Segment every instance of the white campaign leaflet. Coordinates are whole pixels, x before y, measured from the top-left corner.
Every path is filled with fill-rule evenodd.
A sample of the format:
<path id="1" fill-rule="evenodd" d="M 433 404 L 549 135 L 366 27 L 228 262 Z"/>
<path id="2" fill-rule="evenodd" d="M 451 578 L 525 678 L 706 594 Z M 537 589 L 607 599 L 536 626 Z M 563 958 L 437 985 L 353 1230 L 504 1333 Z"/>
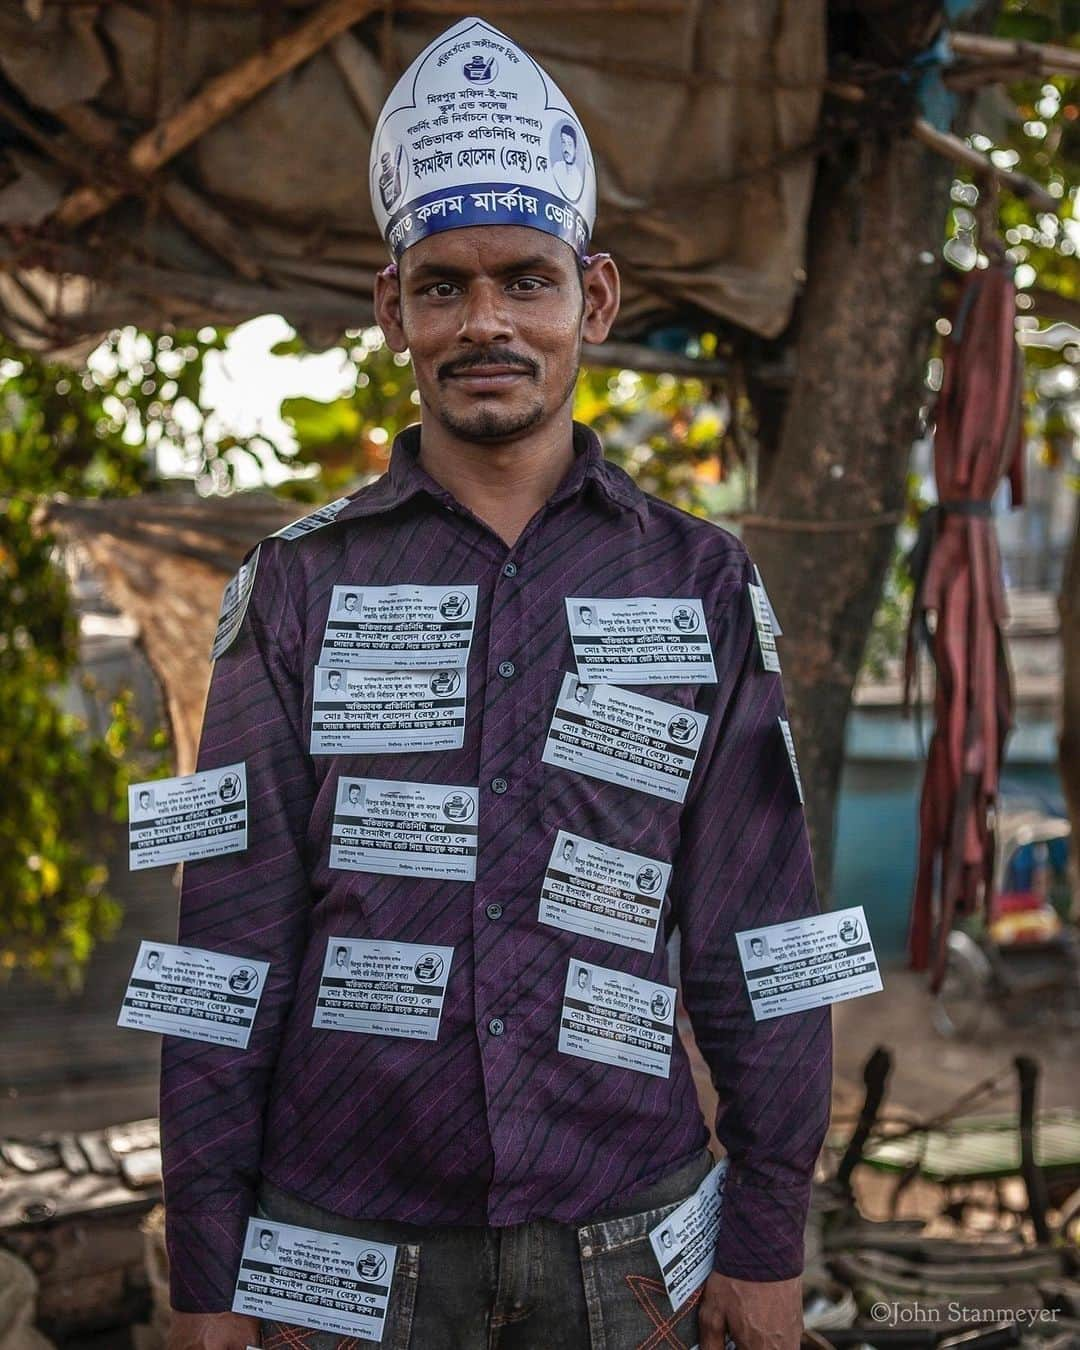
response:
<path id="1" fill-rule="evenodd" d="M 669 1077 L 674 1029 L 675 988 L 572 958 L 569 963 L 560 1017 L 559 1052 L 664 1078 Z"/>
<path id="2" fill-rule="evenodd" d="M 342 509 L 349 504 L 350 497 L 342 497 L 310 513 L 275 532 L 273 536 L 291 540 L 302 537 L 327 525 L 332 524 Z"/>
<path id="3" fill-rule="evenodd" d="M 574 674 L 565 674 L 542 755 L 543 762 L 675 801 L 684 802 L 707 718 L 704 714 L 611 685 L 581 683 Z"/>
<path id="4" fill-rule="evenodd" d="M 312 1026 L 319 1028 L 436 1041 L 453 953 L 452 947 L 339 937 L 329 937 Z"/>
<path id="5" fill-rule="evenodd" d="M 255 1217 L 249 1220 L 232 1306 L 234 1312 L 376 1342 L 382 1341 L 396 1257 L 395 1246 Z"/>
<path id="6" fill-rule="evenodd" d="M 863 908 L 859 906 L 736 933 L 737 947 L 755 1020 L 764 1020 L 790 1013 L 799 1012 L 881 991 L 882 980 Z"/>
<path id="7" fill-rule="evenodd" d="M 478 791 L 475 787 L 340 777 L 330 850 L 330 867 L 345 870 L 469 881 L 475 880 L 477 844 Z"/>
<path id="8" fill-rule="evenodd" d="M 776 673 L 780 672 L 781 668 L 771 618 L 771 610 L 764 588 L 752 583 L 748 585 L 760 652 L 765 670 Z"/>
<path id="9" fill-rule="evenodd" d="M 270 965 L 265 961 L 196 948 L 142 941 L 125 992 L 117 1025 L 246 1049 Z"/>
<path id="10" fill-rule="evenodd" d="M 128 790 L 129 824 L 129 868 L 135 870 L 243 851 L 247 846 L 247 802 L 245 761 L 189 775 L 132 784 Z"/>
<path id="11" fill-rule="evenodd" d="M 225 587 L 222 598 L 218 623 L 211 651 L 211 660 L 216 660 L 234 641 L 243 622 L 254 583 L 260 554 L 261 544 L 242 565 Z"/>
<path id="12" fill-rule="evenodd" d="M 783 631 L 776 613 L 771 603 L 759 568 L 754 564 L 754 573 L 755 583 L 760 590 L 768 612 L 771 629 L 775 637 L 783 637 Z"/>
<path id="13" fill-rule="evenodd" d="M 789 722 L 783 718 L 777 718 L 787 751 L 800 804 L 805 802 L 804 793 L 797 761 L 794 742 Z"/>
<path id="14" fill-rule="evenodd" d="M 466 706 L 466 671 L 452 668 L 426 671 L 361 670 L 337 667 L 316 667 L 310 743 L 310 754 L 368 754 L 455 749 L 463 746 Z"/>
<path id="15" fill-rule="evenodd" d="M 723 1185 L 728 1166 L 726 1159 L 716 1164 L 691 1196 L 668 1215 L 648 1234 L 673 1310 L 677 1310 L 705 1281 L 712 1270 L 716 1243 L 722 1217 Z"/>
<path id="16" fill-rule="evenodd" d="M 359 584 L 334 586 L 318 665 L 387 670 L 462 668 L 466 667 L 476 618 L 477 585 L 429 586 L 403 584 L 392 586 L 367 586 Z"/>
<path id="17" fill-rule="evenodd" d="M 604 598 L 569 597 L 565 599 L 569 627 L 579 678 L 587 682 L 606 682 L 624 685 L 668 683 L 716 683 L 717 677 L 701 599 L 646 597 Z"/>
<path id="18" fill-rule="evenodd" d="M 652 953 L 654 949 L 663 903 L 671 873 L 671 865 L 662 861 L 609 847 L 560 829 L 543 878 L 538 921 L 558 928 Z"/>

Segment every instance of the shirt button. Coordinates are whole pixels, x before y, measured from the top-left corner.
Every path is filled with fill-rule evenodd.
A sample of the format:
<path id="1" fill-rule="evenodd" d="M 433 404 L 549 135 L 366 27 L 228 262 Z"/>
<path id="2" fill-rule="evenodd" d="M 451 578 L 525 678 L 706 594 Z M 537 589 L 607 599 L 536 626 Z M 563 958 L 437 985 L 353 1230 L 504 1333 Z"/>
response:
<path id="1" fill-rule="evenodd" d="M 488 1024 L 489 1033 L 493 1036 L 501 1036 L 505 1030 L 505 1026 L 504 1022 L 501 1018 L 495 1017 L 490 1020 Z"/>
<path id="2" fill-rule="evenodd" d="M 507 792 L 509 785 L 508 781 L 503 777 L 496 777 L 491 780 L 490 786 L 492 791 L 496 794 L 500 795 Z"/>
<path id="3" fill-rule="evenodd" d="M 501 904 L 493 902 L 486 905 L 485 913 L 490 920 L 497 920 L 502 917 L 503 912 L 503 908 Z"/>
<path id="4" fill-rule="evenodd" d="M 501 661 L 498 667 L 498 673 L 505 678 L 511 678 L 516 672 L 516 667 L 512 661 Z"/>
<path id="5" fill-rule="evenodd" d="M 517 565 L 513 562 L 509 560 L 504 566 L 502 570 L 504 576 L 513 578 L 512 577 L 516 576 L 518 569 Z"/>

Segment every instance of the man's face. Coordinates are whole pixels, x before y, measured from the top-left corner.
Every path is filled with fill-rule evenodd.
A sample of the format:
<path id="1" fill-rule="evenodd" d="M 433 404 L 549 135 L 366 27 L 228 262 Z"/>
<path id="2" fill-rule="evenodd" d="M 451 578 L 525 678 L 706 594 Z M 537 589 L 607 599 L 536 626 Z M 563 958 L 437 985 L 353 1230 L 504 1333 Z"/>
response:
<path id="1" fill-rule="evenodd" d="M 350 594 L 345 597 L 345 609 L 349 612 L 355 612 L 357 607 L 357 596 Z"/>
<path id="2" fill-rule="evenodd" d="M 357 804 L 360 800 L 360 789 L 354 786 L 349 788 L 349 800 L 350 804 Z"/>
<path id="3" fill-rule="evenodd" d="M 562 156 L 565 163 L 569 165 L 574 162 L 576 155 L 576 143 L 574 137 L 569 131 L 564 129 L 561 134 L 562 152 Z"/>
<path id="4" fill-rule="evenodd" d="M 757 957 L 764 955 L 764 946 L 761 939 L 753 939 L 751 942 L 751 950 L 753 955 Z"/>
<path id="5" fill-rule="evenodd" d="M 339 673 L 335 672 L 331 672 L 328 677 L 328 682 L 330 689 L 335 690 L 340 689 L 341 683 L 341 677 Z"/>
<path id="6" fill-rule="evenodd" d="M 149 968 L 156 969 L 160 959 L 158 953 L 152 951 L 147 958 L 147 964 Z"/>
<path id="7" fill-rule="evenodd" d="M 142 792 L 139 796 L 139 805 L 141 809 L 149 809 L 151 801 L 150 793 L 146 792 Z"/>
<path id="8" fill-rule="evenodd" d="M 581 282 L 579 264 L 570 246 L 545 232 L 522 226 L 482 226 L 453 229 L 431 235 L 408 248 L 401 257 L 396 297 L 391 282 L 379 283 L 376 299 L 376 315 L 393 351 L 409 350 L 426 425 L 429 417 L 462 442 L 494 444 L 517 440 L 569 409 L 576 383 L 581 341 L 602 342 L 613 320 L 618 301 L 617 275 L 608 263 L 595 265 L 591 272 L 603 267 L 602 280 Z"/>
<path id="9" fill-rule="evenodd" d="M 268 1232 L 261 1232 L 259 1239 L 259 1244 L 261 1249 L 265 1251 L 269 1250 L 272 1244 L 272 1235 Z"/>
<path id="10" fill-rule="evenodd" d="M 344 967 L 347 960 L 347 952 L 343 949 L 339 949 L 336 953 L 335 959 L 337 967 Z"/>

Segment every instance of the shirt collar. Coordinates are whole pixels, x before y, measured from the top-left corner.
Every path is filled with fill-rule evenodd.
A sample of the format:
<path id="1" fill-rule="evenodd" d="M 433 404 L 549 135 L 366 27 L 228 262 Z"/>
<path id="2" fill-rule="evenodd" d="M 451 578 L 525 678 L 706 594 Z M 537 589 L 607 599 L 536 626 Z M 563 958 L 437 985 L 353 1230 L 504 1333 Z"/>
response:
<path id="1" fill-rule="evenodd" d="M 335 518 L 335 522 L 388 512 L 423 492 L 445 506 L 460 507 L 452 493 L 428 474 L 419 462 L 420 426 L 412 425 L 395 437 L 387 472 L 375 482 L 360 490 Z M 648 498 L 624 471 L 604 458 L 600 438 L 589 428 L 575 422 L 573 426 L 574 461 L 548 501 L 551 505 L 579 494 L 589 485 L 617 512 L 634 512 L 643 530 L 648 520 Z"/>

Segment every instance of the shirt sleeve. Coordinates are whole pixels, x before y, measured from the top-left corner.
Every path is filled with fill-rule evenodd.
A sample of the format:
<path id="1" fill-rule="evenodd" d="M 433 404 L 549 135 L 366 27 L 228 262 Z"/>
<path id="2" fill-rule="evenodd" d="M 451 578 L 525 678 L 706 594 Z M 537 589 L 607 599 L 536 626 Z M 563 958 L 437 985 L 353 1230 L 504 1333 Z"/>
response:
<path id="1" fill-rule="evenodd" d="M 681 978 L 687 1012 L 720 1098 L 716 1131 L 729 1156 L 714 1268 L 739 1280 L 769 1281 L 795 1277 L 803 1268 L 804 1231 L 814 1167 L 828 1123 L 831 1092 L 831 1021 L 828 1007 L 755 1022 L 736 946 L 736 933 L 818 913 L 807 826 L 779 721 L 786 716 L 781 676 L 764 670 L 747 585 L 754 579 L 750 562 L 740 554 L 714 627 L 718 682 L 694 780 L 684 809 L 682 838 L 672 877 L 672 893 L 681 932 Z"/>
<path id="2" fill-rule="evenodd" d="M 214 665 L 198 758 L 199 772 L 245 761 L 248 793 L 248 845 L 245 851 L 184 864 L 177 939 L 180 944 L 270 962 L 267 979 L 246 1050 L 168 1036 L 163 1037 L 160 1112 L 172 1307 L 186 1312 L 217 1312 L 230 1310 L 248 1217 L 252 1215 L 260 1164 L 264 1106 L 305 945 L 310 899 L 304 844 L 316 789 L 302 724 L 301 627 L 288 591 L 285 546 L 276 541 L 261 546 L 248 608 L 238 636 Z"/>

